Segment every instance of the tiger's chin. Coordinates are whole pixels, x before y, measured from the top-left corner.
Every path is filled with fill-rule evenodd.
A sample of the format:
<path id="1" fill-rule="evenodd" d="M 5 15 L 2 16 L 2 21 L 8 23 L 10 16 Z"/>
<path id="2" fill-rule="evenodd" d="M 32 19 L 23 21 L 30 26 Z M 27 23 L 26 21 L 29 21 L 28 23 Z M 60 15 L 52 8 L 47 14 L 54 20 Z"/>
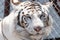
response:
<path id="1" fill-rule="evenodd" d="M 30 37 L 32 40 L 43 40 L 43 37 L 44 33 L 41 34 L 37 33 L 35 34 L 31 34 Z"/>
<path id="2" fill-rule="evenodd" d="M 29 37 L 33 40 L 43 40 L 43 35 L 32 35 Z"/>

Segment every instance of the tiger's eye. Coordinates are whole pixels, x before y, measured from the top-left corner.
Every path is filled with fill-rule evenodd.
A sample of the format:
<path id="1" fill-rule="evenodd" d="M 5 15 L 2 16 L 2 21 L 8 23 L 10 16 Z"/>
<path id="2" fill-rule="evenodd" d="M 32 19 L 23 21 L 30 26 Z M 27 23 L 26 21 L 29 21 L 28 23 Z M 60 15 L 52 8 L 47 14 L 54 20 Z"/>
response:
<path id="1" fill-rule="evenodd" d="M 27 14 L 27 18 L 31 19 L 32 18 L 28 15 L 30 14 Z"/>
<path id="2" fill-rule="evenodd" d="M 45 17 L 45 13 L 43 11 L 42 14 L 41 13 L 40 18 Z"/>
<path id="3" fill-rule="evenodd" d="M 40 19 L 43 19 L 41 20 L 45 19 L 45 15 L 41 14 L 43 15 L 40 15 Z"/>

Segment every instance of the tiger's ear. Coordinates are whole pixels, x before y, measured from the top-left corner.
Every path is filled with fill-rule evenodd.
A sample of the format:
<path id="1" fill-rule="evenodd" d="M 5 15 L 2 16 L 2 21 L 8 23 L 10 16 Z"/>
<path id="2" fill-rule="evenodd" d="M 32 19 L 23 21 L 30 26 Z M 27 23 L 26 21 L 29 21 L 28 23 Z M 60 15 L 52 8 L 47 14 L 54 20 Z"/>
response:
<path id="1" fill-rule="evenodd" d="M 18 9 L 18 7 L 21 2 L 22 1 L 16 0 L 10 0 L 11 5 L 13 9 Z"/>
<path id="2" fill-rule="evenodd" d="M 53 6 L 53 2 L 49 2 L 42 4 L 43 7 L 47 9 Z"/>
<path id="3" fill-rule="evenodd" d="M 15 5 L 19 5 L 21 2 L 18 0 L 10 0 L 11 4 Z"/>

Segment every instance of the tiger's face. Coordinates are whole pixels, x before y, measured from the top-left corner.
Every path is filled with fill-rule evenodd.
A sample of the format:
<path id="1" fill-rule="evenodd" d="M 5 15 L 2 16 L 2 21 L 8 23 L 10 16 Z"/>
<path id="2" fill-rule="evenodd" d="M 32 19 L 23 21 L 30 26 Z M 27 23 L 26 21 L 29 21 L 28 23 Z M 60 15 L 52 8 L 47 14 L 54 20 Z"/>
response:
<path id="1" fill-rule="evenodd" d="M 49 16 L 43 12 L 39 11 L 38 12 L 35 10 L 32 12 L 32 11 L 30 11 L 30 13 L 27 12 L 26 14 L 26 12 L 27 10 L 20 13 L 20 17 L 19 18 L 20 21 L 19 21 L 22 28 L 26 29 L 30 34 L 34 34 L 34 35 L 38 33 L 41 33 L 42 30 L 43 30 L 43 28 L 47 27 L 47 26 L 49 26 L 48 21 L 49 21 Z M 31 10 L 30 8 L 29 10 Z M 33 9 L 32 9 L 33 10 Z M 46 22 L 46 23 L 45 23 Z"/>
<path id="2" fill-rule="evenodd" d="M 47 35 L 51 32 L 52 20 L 49 14 L 48 14 L 48 10 L 47 10 L 48 8 L 45 5 L 42 5 L 40 3 L 30 2 L 28 0 L 27 2 L 24 2 L 18 5 L 18 7 L 15 8 L 18 9 L 19 12 L 18 13 L 20 14 L 18 15 L 18 22 L 21 28 L 23 28 L 25 31 L 27 31 L 28 34 L 30 34 L 31 37 L 33 36 L 33 38 L 36 36 L 37 37 L 39 38 L 39 37 L 42 37 L 42 36 Z M 47 9 L 46 8 L 47 8 Z"/>

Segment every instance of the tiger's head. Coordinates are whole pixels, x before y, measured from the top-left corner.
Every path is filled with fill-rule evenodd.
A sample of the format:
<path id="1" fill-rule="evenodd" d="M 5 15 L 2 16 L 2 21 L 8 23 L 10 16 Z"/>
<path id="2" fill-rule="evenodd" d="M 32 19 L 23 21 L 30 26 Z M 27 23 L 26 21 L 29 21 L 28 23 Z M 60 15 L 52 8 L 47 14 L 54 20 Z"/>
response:
<path id="1" fill-rule="evenodd" d="M 18 2 L 14 3 L 13 0 L 10 2 L 12 2 L 13 8 L 14 10 L 18 10 L 18 25 L 20 25 L 20 28 L 26 29 L 24 30 L 27 31 L 28 34 L 30 34 L 30 37 L 35 38 L 37 38 L 49 35 L 50 31 L 51 32 L 52 25 L 53 21 L 52 23 L 52 17 L 47 13 L 49 13 L 48 9 L 50 5 L 48 4 L 42 5 L 41 3 L 33 1 L 32 2 L 28 1 L 22 2 Z"/>

